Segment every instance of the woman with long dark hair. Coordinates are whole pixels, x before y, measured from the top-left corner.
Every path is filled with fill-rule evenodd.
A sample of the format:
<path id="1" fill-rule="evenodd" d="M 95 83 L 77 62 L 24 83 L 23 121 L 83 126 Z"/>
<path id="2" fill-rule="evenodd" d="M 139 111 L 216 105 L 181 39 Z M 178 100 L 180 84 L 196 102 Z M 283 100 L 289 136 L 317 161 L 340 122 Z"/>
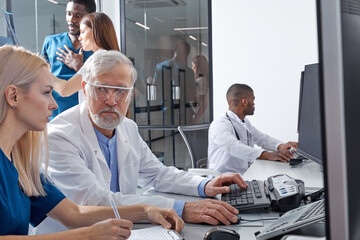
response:
<path id="1" fill-rule="evenodd" d="M 111 20 L 105 13 L 96 12 L 85 15 L 80 22 L 80 34 L 79 39 L 81 43 L 82 49 L 85 51 L 92 51 L 94 52 L 108 50 L 115 50 L 120 51 L 116 35 L 115 29 Z M 81 90 L 82 74 L 82 67 L 73 77 L 66 81 L 61 79 L 57 78 L 54 84 L 54 88 L 61 96 L 66 97 L 71 95 L 80 90 Z M 81 102 L 83 96 L 81 91 L 79 97 L 79 102 Z"/>
<path id="2" fill-rule="evenodd" d="M 195 78 L 196 91 L 197 107 L 196 113 L 193 119 L 193 123 L 197 124 L 202 123 L 206 123 L 210 121 L 209 114 L 209 65 L 207 60 L 205 56 L 201 55 L 196 55 L 192 60 L 192 68 L 194 72 Z"/>

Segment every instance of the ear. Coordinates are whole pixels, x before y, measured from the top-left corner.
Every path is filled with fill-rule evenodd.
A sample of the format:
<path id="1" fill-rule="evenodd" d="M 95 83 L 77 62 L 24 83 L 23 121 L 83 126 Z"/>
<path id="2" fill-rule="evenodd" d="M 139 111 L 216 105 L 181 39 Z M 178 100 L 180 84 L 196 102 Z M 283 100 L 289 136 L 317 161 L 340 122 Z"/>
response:
<path id="1" fill-rule="evenodd" d="M 81 85 L 82 83 L 82 88 L 85 98 L 86 100 L 87 98 L 87 94 L 85 88 L 85 83 L 86 85 L 85 81 L 82 81 Z"/>
<path id="2" fill-rule="evenodd" d="M 243 98 L 241 101 L 243 105 L 247 105 L 248 101 L 247 98 Z"/>
<path id="3" fill-rule="evenodd" d="M 10 84 L 12 85 L 7 86 L 5 90 L 5 96 L 6 100 L 8 103 L 10 107 L 16 108 L 16 105 L 17 107 L 19 101 L 18 96 L 19 90 L 17 86 Z"/>

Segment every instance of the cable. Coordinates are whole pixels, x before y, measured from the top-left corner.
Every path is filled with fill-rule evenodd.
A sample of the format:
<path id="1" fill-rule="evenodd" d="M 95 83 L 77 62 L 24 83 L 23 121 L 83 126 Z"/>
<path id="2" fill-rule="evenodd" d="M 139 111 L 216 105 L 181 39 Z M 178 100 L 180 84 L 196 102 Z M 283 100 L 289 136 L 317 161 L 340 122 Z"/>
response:
<path id="1" fill-rule="evenodd" d="M 303 199 L 305 204 L 307 204 L 315 201 L 320 199 L 324 197 L 324 188 L 322 188 L 319 190 L 304 196 Z"/>
<path id="2" fill-rule="evenodd" d="M 264 220 L 262 221 L 271 220 L 276 220 L 280 218 L 278 217 L 267 218 L 251 219 L 245 219 L 241 217 L 239 217 L 239 221 L 241 222 L 242 221 L 252 222 L 259 221 Z"/>

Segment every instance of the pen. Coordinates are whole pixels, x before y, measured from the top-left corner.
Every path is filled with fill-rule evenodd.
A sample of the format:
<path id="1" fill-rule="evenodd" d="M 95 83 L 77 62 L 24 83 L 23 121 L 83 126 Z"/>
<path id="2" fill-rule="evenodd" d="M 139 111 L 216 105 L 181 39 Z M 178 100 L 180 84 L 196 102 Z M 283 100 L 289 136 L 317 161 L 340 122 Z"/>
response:
<path id="1" fill-rule="evenodd" d="M 113 198 L 111 194 L 108 194 L 108 198 L 112 208 L 113 208 L 114 213 L 117 219 L 121 219 L 121 218 L 118 211 Z"/>

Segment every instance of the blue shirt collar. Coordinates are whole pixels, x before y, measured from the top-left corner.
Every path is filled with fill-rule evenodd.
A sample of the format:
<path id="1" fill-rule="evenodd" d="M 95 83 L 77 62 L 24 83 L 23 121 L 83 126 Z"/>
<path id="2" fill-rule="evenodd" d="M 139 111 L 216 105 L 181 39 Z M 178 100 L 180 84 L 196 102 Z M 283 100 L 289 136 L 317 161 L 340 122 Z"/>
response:
<path id="1" fill-rule="evenodd" d="M 104 135 L 98 130 L 94 127 L 95 133 L 98 140 L 100 142 L 106 145 L 110 145 L 115 143 L 116 141 L 117 132 L 115 128 L 115 133 L 113 137 L 109 139 L 109 138 Z"/>

